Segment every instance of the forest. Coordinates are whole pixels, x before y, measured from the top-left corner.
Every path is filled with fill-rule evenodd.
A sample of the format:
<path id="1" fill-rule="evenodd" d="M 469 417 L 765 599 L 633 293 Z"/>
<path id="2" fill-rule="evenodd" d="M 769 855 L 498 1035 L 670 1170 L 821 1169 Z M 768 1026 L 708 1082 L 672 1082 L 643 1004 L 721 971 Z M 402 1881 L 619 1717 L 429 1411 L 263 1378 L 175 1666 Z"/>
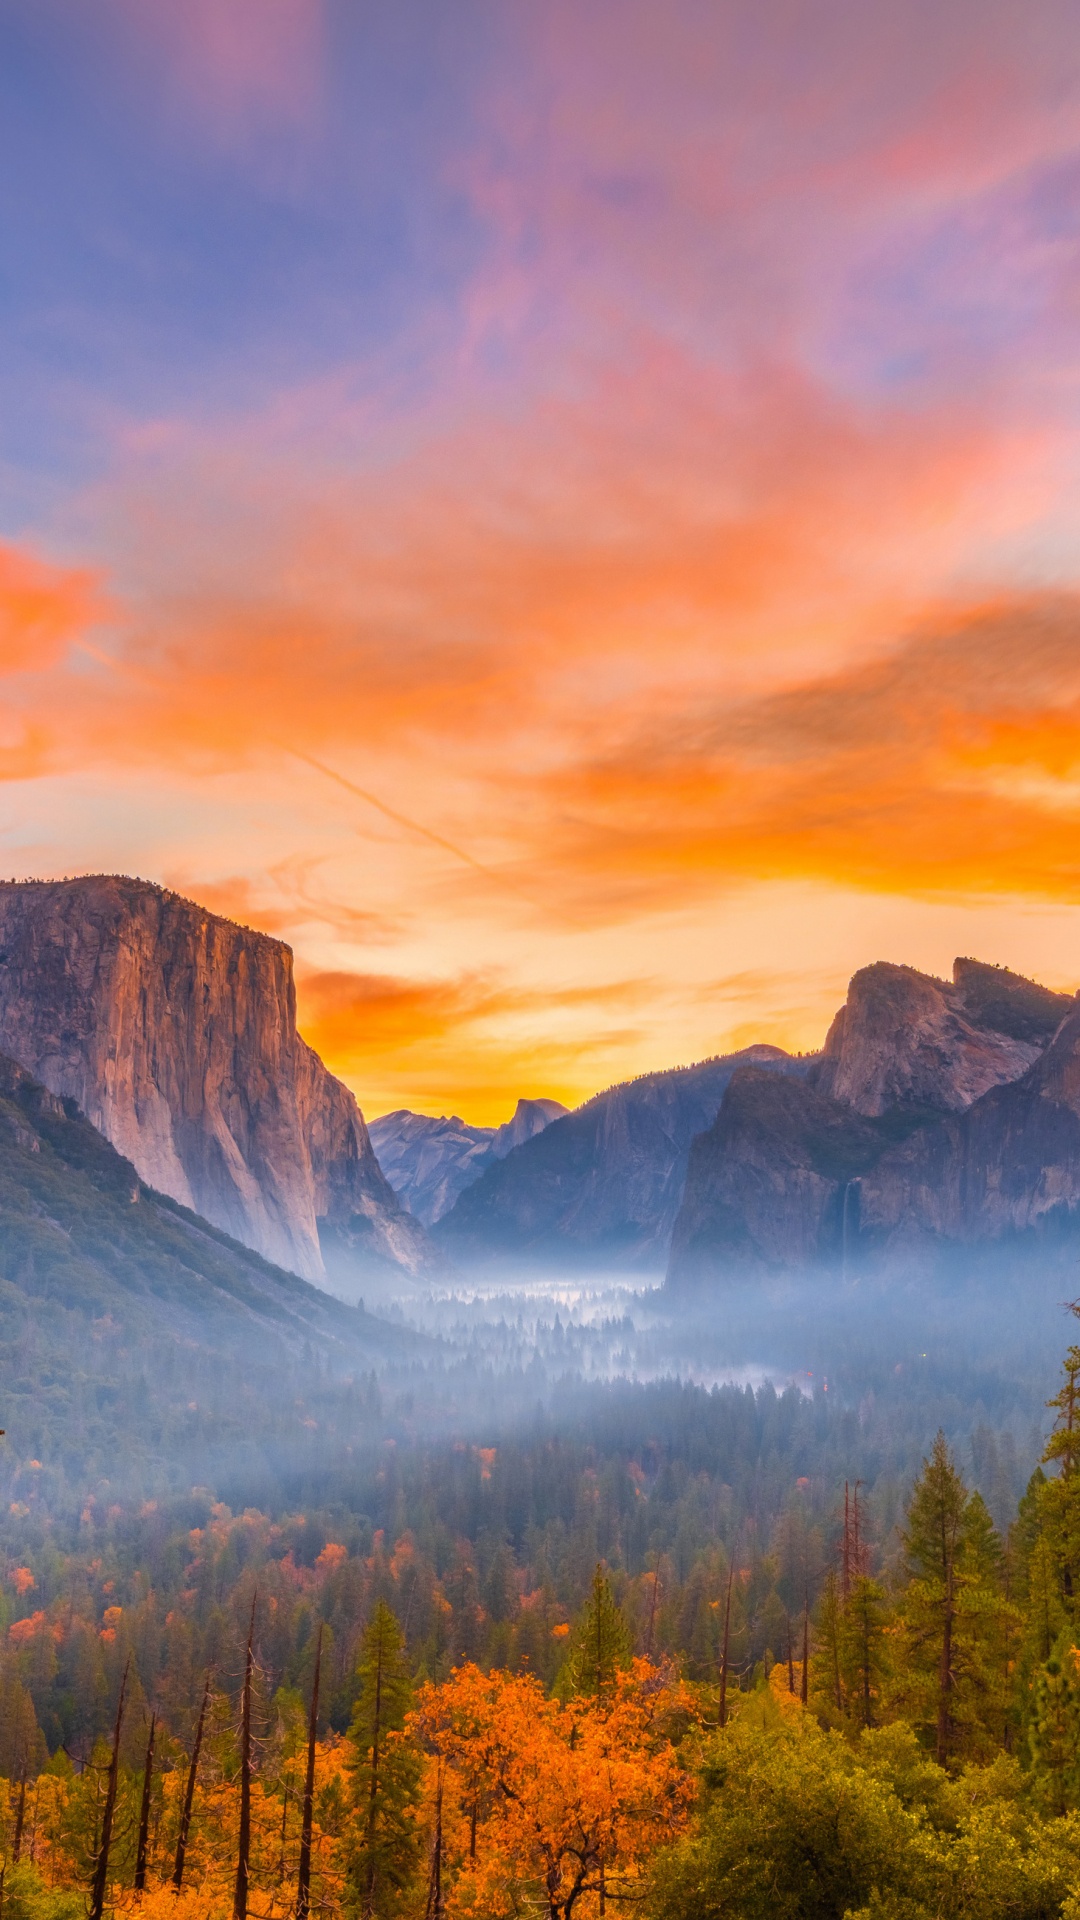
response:
<path id="1" fill-rule="evenodd" d="M 208 1489 L 135 1502 L 89 1496 L 76 1517 L 50 1505 L 45 1464 L 25 1461 L 13 1475 L 0 1564 L 0 1897 L 7 1920 L 55 1920 L 131 1910 L 202 1916 L 546 1916 L 583 1920 L 625 1908 L 661 1920 L 777 1914 L 919 1920 L 925 1915 L 1080 1916 L 1080 1344 L 1068 1348 L 1043 1455 L 1016 1500 L 1021 1464 L 1008 1429 L 976 1428 L 963 1451 L 941 1431 L 908 1479 L 868 1406 L 830 1405 L 825 1391 L 621 1385 L 566 1422 L 556 1406 L 497 1443 L 415 1442 L 388 1433 L 377 1381 L 357 1385 L 380 1436 L 335 1501 L 233 1509 Z"/>

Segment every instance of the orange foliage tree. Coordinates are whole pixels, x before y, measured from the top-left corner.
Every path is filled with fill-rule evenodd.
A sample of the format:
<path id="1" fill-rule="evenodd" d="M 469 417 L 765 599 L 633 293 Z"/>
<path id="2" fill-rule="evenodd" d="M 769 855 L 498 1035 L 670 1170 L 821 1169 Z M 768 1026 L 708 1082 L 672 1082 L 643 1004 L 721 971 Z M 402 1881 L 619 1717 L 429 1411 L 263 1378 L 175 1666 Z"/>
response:
<path id="1" fill-rule="evenodd" d="M 424 1749 L 442 1763 L 445 1799 L 456 1800 L 458 1824 L 447 1823 L 447 1859 L 440 1863 L 449 1911 L 465 1920 L 499 1920 L 536 1907 L 538 1895 L 551 1920 L 604 1912 L 606 1900 L 632 1896 L 648 1854 L 683 1828 L 693 1793 L 692 1780 L 670 1738 L 690 1713 L 690 1696 L 672 1674 L 637 1659 L 617 1680 L 605 1702 L 573 1696 L 565 1705 L 547 1698 L 535 1677 L 461 1666 L 444 1685 L 424 1688 L 411 1724 Z"/>

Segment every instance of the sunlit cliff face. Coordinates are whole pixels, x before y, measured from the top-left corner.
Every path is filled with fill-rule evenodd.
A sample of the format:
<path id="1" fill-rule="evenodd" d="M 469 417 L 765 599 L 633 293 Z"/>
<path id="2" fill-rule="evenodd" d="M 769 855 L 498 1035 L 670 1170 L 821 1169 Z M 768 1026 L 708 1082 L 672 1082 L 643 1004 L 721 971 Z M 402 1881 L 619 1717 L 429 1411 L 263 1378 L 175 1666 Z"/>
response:
<path id="1" fill-rule="evenodd" d="M 302 1027 L 373 1112 L 400 1104 L 500 1120 L 521 1092 L 575 1100 L 614 1078 L 759 1038 L 815 1046 L 855 966 L 884 956 L 943 973 L 956 952 L 978 952 L 1060 985 L 1076 984 L 1080 730 L 1076 291 L 1080 49 L 1064 6 L 912 5 L 765 15 L 749 3 L 436 9 L 407 0 L 387 21 L 331 0 L 194 0 L 190 6 L 17 2 L 0 23 L 0 138 L 9 247 L 0 331 L 0 812 L 10 873 L 131 870 L 171 884 L 296 945 Z"/>

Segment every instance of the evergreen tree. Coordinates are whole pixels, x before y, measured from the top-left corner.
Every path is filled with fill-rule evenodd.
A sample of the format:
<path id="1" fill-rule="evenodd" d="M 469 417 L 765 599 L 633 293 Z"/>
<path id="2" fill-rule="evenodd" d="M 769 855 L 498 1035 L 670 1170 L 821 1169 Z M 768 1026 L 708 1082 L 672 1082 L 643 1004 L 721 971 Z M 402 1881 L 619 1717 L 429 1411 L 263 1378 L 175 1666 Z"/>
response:
<path id="1" fill-rule="evenodd" d="M 1063 1364 L 1063 1381 L 1058 1393 L 1046 1403 L 1058 1416 L 1042 1457 L 1044 1464 L 1057 1463 L 1058 1472 L 1044 1480 L 1036 1496 L 1036 1534 L 1046 1542 L 1053 1561 L 1059 1602 L 1067 1618 L 1075 1625 L 1080 1611 L 1080 1345 L 1069 1346 Z M 1080 1318 L 1080 1302 L 1072 1302 L 1070 1311 Z"/>
<path id="2" fill-rule="evenodd" d="M 422 1839 L 416 1817 L 420 1796 L 421 1763 L 418 1751 L 403 1733 L 413 1691 L 405 1664 L 403 1638 L 395 1616 L 383 1600 L 378 1601 L 363 1637 L 358 1673 L 360 1689 L 349 1733 L 354 1781 L 356 1826 L 348 1860 L 349 1909 L 364 1920 L 387 1920 L 401 1911 L 417 1875 Z"/>
<path id="3" fill-rule="evenodd" d="M 896 1704 L 931 1738 L 938 1763 L 981 1754 L 1003 1739 L 1007 1716 L 1010 1648 L 1019 1631 L 1019 1615 L 1001 1593 L 1001 1546 L 981 1496 L 969 1494 L 940 1431 L 911 1496 L 903 1539 L 909 1582 L 902 1599 L 901 1615 L 905 1638 L 896 1683 Z"/>
<path id="4" fill-rule="evenodd" d="M 575 1628 L 566 1662 L 564 1691 L 604 1699 L 612 1694 L 618 1673 L 630 1665 L 630 1636 L 624 1616 L 615 1602 L 608 1580 L 599 1562 L 595 1569 L 590 1600 Z"/>
<path id="5" fill-rule="evenodd" d="M 880 1717 L 879 1700 L 889 1671 L 887 1630 L 889 1617 L 886 1596 L 882 1587 L 867 1575 L 861 1573 L 852 1580 L 848 1600 L 841 1612 L 838 1625 L 838 1655 L 847 1714 L 861 1729 L 874 1726 Z"/>
<path id="6" fill-rule="evenodd" d="M 830 1569 L 824 1583 L 814 1635 L 814 1651 L 810 1662 L 811 1698 L 819 1717 L 828 1724 L 838 1725 L 844 1716 L 846 1701 L 844 1688 L 841 1655 L 842 1611 L 839 1584 L 834 1571 Z"/>
<path id="7" fill-rule="evenodd" d="M 1080 1677 L 1069 1631 L 1063 1633 L 1036 1676 L 1032 1690 L 1028 1738 L 1032 1773 L 1038 1796 L 1052 1814 L 1061 1814 L 1080 1805 Z"/>

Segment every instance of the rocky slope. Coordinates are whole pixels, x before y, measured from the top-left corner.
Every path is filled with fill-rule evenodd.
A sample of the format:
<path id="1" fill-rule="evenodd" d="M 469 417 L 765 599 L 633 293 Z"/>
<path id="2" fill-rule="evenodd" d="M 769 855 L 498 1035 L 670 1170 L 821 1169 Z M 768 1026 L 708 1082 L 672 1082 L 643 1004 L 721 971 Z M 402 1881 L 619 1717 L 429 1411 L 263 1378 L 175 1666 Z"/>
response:
<path id="1" fill-rule="evenodd" d="M 0 1316 L 9 1314 L 20 1296 L 39 1304 L 41 1317 L 61 1309 L 89 1328 L 102 1320 L 163 1341 L 170 1336 L 201 1345 L 211 1334 L 215 1352 L 229 1346 L 250 1356 L 253 1341 L 298 1348 L 327 1343 L 353 1364 L 376 1352 L 405 1351 L 408 1337 L 272 1264 L 142 1182 L 136 1171 L 79 1112 L 73 1100 L 57 1098 L 12 1060 L 0 1055 Z"/>
<path id="2" fill-rule="evenodd" d="M 847 1001 L 831 1026 L 815 1078 L 820 1091 L 866 1115 L 880 1115 L 898 1105 L 961 1111 L 990 1087 L 1017 1079 L 1037 1057 L 1063 1014 L 1068 999 L 1004 971 L 962 959 L 955 962 L 953 983 L 938 980 L 907 967 L 881 963 L 863 969 L 852 978 Z"/>
<path id="3" fill-rule="evenodd" d="M 456 1257 L 521 1257 L 561 1264 L 583 1260 L 644 1268 L 662 1264 L 682 1194 L 690 1140 L 713 1120 L 730 1079 L 739 1066 L 753 1061 L 765 1076 L 805 1073 L 809 1062 L 796 1060 L 774 1047 L 760 1046 L 683 1069 L 650 1075 L 614 1087 L 547 1127 L 540 1135 L 519 1146 L 465 1190 L 435 1232 Z"/>
<path id="4" fill-rule="evenodd" d="M 426 1225 L 431 1226 L 448 1212 L 462 1191 L 487 1169 L 568 1111 L 558 1101 L 519 1099 L 512 1119 L 498 1128 L 473 1127 L 456 1116 L 427 1116 L 399 1109 L 370 1123 L 369 1134 L 380 1165 L 404 1205 Z"/>
<path id="5" fill-rule="evenodd" d="M 267 1261 L 140 1181 L 134 1168 L 67 1102 L 46 1091 L 15 1063 L 0 1056 L 0 1405 L 3 1409 L 5 1499 L 33 1525 L 79 1524 L 80 1511 L 124 1498 L 189 1494 L 194 1486 L 259 1492 L 290 1472 L 317 1474 L 325 1465 L 328 1423 L 353 1444 L 365 1427 L 364 1397 L 350 1382 L 425 1362 L 431 1343 L 379 1320 Z"/>
<path id="6" fill-rule="evenodd" d="M 775 1081 L 751 1069 L 734 1076 L 713 1126 L 692 1144 L 683 1203 L 672 1237 L 669 1282 L 676 1288 L 747 1267 L 792 1270 L 818 1265 L 842 1273 L 869 1256 L 921 1246 L 974 1242 L 1067 1216 L 1080 1205 L 1080 1020 L 1075 1001 L 998 968 L 958 959 L 952 984 L 882 964 L 855 975 L 849 995 L 805 1084 Z"/>
<path id="7" fill-rule="evenodd" d="M 0 883 L 0 1048 L 58 1096 L 70 1099 L 137 1170 L 140 1180 L 194 1211 L 277 1264 L 314 1279 L 324 1272 L 321 1236 L 413 1269 L 429 1254 L 422 1229 L 403 1211 L 379 1168 L 354 1098 L 297 1035 L 291 951 L 281 942 L 231 923 L 162 888 L 120 877 L 96 876 L 61 882 Z"/>

